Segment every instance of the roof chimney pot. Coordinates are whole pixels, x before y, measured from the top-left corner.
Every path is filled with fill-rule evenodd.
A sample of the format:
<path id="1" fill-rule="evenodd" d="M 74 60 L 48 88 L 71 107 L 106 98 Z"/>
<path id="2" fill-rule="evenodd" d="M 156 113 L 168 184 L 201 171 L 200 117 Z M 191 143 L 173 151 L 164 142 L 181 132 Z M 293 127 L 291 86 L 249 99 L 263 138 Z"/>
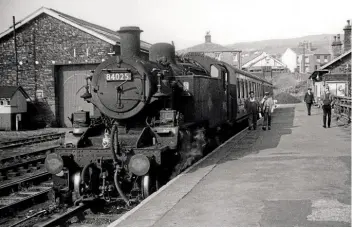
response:
<path id="1" fill-rule="evenodd" d="M 206 31 L 205 39 L 205 43 L 211 43 L 211 38 L 210 31 L 208 31 L 207 33 Z"/>
<path id="2" fill-rule="evenodd" d="M 351 50 L 351 32 L 352 28 L 351 30 L 350 20 L 347 20 L 347 24 L 344 28 L 344 52 L 346 52 L 350 50 Z"/>

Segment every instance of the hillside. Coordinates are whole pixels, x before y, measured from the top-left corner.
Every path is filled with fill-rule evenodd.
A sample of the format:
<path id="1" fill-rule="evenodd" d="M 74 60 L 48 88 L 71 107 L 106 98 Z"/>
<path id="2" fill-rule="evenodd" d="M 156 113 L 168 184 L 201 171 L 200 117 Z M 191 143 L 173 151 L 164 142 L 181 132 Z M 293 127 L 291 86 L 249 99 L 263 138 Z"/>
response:
<path id="1" fill-rule="evenodd" d="M 313 35 L 294 38 L 286 39 L 275 39 L 249 42 L 233 43 L 235 44 L 226 45 L 226 47 L 233 49 L 238 49 L 244 52 L 260 51 L 264 51 L 270 54 L 282 54 L 287 48 L 292 47 L 297 47 L 299 43 L 305 41 L 312 42 L 313 47 L 319 47 L 327 49 L 325 50 L 330 50 L 330 45 L 333 39 L 334 34 L 322 34 L 320 35 Z M 343 34 L 341 34 L 341 40 L 343 40 Z"/>

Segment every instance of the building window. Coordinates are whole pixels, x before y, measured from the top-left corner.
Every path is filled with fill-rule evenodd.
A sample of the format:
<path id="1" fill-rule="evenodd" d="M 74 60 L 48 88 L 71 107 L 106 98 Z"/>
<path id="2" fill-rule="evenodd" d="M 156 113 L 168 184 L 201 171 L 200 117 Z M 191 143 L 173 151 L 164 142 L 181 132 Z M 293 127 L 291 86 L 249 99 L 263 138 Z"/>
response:
<path id="1" fill-rule="evenodd" d="M 1 99 L 0 104 L 0 105 L 4 105 L 3 101 Z"/>
<path id="2" fill-rule="evenodd" d="M 317 55 L 316 56 L 317 61 L 319 59 L 320 61 L 320 57 L 321 56 Z"/>
<path id="3" fill-rule="evenodd" d="M 305 63 L 309 63 L 309 59 L 308 56 L 305 56 Z"/>
<path id="4" fill-rule="evenodd" d="M 221 58 L 221 53 L 215 53 L 215 58 L 219 60 L 220 62 Z"/>
<path id="5" fill-rule="evenodd" d="M 315 65 L 315 70 L 319 69 L 318 68 L 318 65 Z"/>

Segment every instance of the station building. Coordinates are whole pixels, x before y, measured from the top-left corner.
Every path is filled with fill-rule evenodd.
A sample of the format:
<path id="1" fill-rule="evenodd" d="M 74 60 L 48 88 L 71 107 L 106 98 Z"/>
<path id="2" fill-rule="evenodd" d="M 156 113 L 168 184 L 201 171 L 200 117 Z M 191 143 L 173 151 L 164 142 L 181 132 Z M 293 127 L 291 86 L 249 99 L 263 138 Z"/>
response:
<path id="1" fill-rule="evenodd" d="M 15 56 L 15 47 L 13 26 L 0 34 L 0 86 L 22 86 L 32 100 L 39 101 L 36 103 L 43 107 L 44 118 L 47 125 L 66 127 L 72 126 L 67 117 L 77 110 L 89 111 L 94 114 L 93 106 L 79 97 L 84 91 L 81 87 L 85 85 L 85 77 L 91 74 L 91 70 L 95 69 L 97 65 L 104 61 L 112 55 L 119 54 L 120 48 L 120 38 L 117 32 L 95 24 L 76 18 L 53 9 L 42 7 L 22 20 L 17 22 L 15 27 L 16 41 L 17 63 Z M 141 41 L 141 51 L 143 57 L 148 58 L 149 43 Z"/>
<path id="2" fill-rule="evenodd" d="M 313 81 L 313 89 L 317 97 L 321 97 L 324 92 L 324 88 L 327 86 L 332 94 L 336 96 L 343 97 L 351 97 L 351 29 L 350 20 L 348 20 L 347 24 L 344 28 L 344 40 L 343 45 L 339 39 L 335 39 L 331 44 L 334 58 L 330 61 L 325 64 L 311 74 L 309 78 Z"/>

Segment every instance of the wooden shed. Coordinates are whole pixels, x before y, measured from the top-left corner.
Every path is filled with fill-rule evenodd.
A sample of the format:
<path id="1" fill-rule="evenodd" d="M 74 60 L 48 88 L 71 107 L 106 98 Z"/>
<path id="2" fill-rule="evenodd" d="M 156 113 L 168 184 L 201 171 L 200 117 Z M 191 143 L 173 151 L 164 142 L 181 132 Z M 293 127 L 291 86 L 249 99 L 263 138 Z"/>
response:
<path id="1" fill-rule="evenodd" d="M 21 125 L 21 121 L 23 118 L 23 114 L 27 112 L 27 99 L 29 99 L 28 95 L 21 86 L 0 86 L 0 130 L 14 130 L 19 129 Z"/>

